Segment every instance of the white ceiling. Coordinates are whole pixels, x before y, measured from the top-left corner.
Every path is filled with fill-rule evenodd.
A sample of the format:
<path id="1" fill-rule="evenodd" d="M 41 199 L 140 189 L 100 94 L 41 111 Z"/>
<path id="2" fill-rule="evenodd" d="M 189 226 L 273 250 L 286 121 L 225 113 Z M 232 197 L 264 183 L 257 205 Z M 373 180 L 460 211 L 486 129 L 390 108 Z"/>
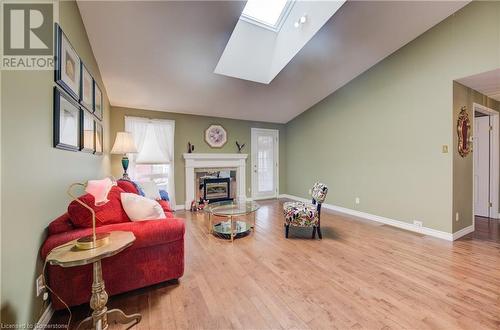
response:
<path id="1" fill-rule="evenodd" d="M 396 2 L 350 1 L 343 5 L 339 10 L 276 77 L 269 85 L 218 75 L 213 72 L 237 22 L 245 2 L 233 1 L 78 1 L 79 8 L 112 105 L 145 109 L 284 123 L 295 117 L 434 25 L 464 6 L 468 2 L 444 1 L 440 2 L 418 1 Z"/>
<path id="2" fill-rule="evenodd" d="M 494 70 L 460 79 L 459 78 L 458 82 L 475 90 L 495 100 L 500 101 L 500 68 L 495 70 Z"/>

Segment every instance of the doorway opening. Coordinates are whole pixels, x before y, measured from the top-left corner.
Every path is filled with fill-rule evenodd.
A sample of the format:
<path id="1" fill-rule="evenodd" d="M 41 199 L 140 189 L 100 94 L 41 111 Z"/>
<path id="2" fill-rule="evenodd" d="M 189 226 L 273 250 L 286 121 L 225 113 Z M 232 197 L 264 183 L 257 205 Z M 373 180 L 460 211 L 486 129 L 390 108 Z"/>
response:
<path id="1" fill-rule="evenodd" d="M 499 113 L 487 107 L 474 103 L 473 106 L 473 130 L 474 134 L 473 141 L 473 197 L 473 220 L 475 225 L 476 220 L 481 221 L 499 218 L 499 156 L 500 149 L 499 144 Z"/>

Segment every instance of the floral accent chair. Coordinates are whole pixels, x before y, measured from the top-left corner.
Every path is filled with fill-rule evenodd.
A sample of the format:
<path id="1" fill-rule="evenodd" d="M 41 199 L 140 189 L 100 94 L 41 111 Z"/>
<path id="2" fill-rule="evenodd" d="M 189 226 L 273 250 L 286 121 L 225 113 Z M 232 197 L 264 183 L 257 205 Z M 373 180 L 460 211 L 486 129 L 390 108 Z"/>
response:
<path id="1" fill-rule="evenodd" d="M 290 226 L 301 227 L 312 227 L 313 229 L 312 238 L 314 239 L 317 231 L 319 239 L 322 239 L 320 224 L 320 216 L 321 206 L 325 199 L 329 188 L 324 183 L 316 182 L 313 186 L 312 191 L 312 203 L 296 202 L 288 202 L 284 203 L 285 231 L 285 237 L 288 238 L 289 228 Z"/>

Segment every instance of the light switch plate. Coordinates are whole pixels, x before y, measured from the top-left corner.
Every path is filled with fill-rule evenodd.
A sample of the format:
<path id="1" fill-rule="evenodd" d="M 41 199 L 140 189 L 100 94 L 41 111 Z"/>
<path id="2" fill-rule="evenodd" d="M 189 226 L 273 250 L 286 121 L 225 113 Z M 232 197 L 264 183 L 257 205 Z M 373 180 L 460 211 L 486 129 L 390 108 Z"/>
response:
<path id="1" fill-rule="evenodd" d="M 448 153 L 448 145 L 443 145 L 442 148 L 442 153 Z"/>

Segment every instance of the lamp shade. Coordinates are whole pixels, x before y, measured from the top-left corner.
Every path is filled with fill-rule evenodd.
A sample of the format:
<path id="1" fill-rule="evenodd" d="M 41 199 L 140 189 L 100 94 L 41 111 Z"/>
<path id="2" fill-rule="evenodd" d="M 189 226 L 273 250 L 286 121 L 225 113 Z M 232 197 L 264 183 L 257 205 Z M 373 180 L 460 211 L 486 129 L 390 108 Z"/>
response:
<path id="1" fill-rule="evenodd" d="M 113 181 L 109 178 L 98 180 L 89 180 L 86 186 L 85 191 L 93 196 L 95 200 L 95 205 L 100 206 L 105 204 L 109 201 L 107 197 L 109 192 L 114 185 Z"/>
<path id="2" fill-rule="evenodd" d="M 114 144 L 111 151 L 112 154 L 119 154 L 136 153 L 137 151 L 133 137 L 131 133 L 127 132 L 118 132 L 116 136 Z"/>

